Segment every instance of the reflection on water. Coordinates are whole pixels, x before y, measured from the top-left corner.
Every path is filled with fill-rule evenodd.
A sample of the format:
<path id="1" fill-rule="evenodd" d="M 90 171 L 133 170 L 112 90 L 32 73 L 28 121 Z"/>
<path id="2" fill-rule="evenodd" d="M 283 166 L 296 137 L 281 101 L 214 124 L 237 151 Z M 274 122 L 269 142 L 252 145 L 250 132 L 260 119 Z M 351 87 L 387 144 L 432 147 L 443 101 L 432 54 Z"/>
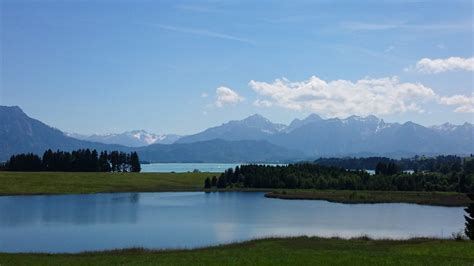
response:
<path id="1" fill-rule="evenodd" d="M 245 240 L 259 237 L 278 236 L 310 235 L 352 237 L 365 234 L 374 237 L 406 238 L 416 236 L 426 236 L 449 237 L 451 233 L 460 231 L 463 226 L 463 209 L 409 204 L 359 204 L 355 205 L 331 203 L 323 201 L 290 201 L 264 198 L 261 192 L 238 192 L 216 193 L 186 192 L 184 193 L 133 193 L 53 196 L 24 196 L 0 197 L 0 251 L 14 252 L 25 251 L 64 252 L 74 252 L 88 250 L 97 250 L 138 246 L 150 248 L 187 248 Z"/>
<path id="2" fill-rule="evenodd" d="M 38 224 L 52 225 L 59 224 L 71 224 L 120 223 L 124 222 L 129 223 L 136 223 L 140 193 L 131 193 L 129 194 L 112 194 L 105 196 L 100 194 L 82 195 L 39 196 L 10 196 L 0 198 L 0 227 L 17 227 Z"/>

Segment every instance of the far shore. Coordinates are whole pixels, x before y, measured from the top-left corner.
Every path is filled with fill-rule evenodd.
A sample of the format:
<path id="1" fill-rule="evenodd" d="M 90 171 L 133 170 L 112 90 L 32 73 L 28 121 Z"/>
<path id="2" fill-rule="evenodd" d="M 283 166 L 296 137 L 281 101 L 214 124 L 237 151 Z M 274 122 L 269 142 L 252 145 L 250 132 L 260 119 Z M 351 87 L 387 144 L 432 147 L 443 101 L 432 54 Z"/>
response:
<path id="1" fill-rule="evenodd" d="M 411 203 L 427 205 L 458 207 L 468 205 L 471 201 L 465 194 L 452 192 L 384 191 L 321 190 L 246 188 L 238 187 L 222 189 L 204 189 L 203 185 L 206 178 L 220 173 L 191 172 L 185 173 L 110 173 L 88 172 L 0 172 L 0 196 L 35 195 L 87 194 L 102 193 L 143 192 L 189 192 L 193 191 L 212 192 L 226 192 L 230 191 L 251 192 L 266 192 L 265 196 L 269 198 L 300 200 L 323 200 L 340 203 Z"/>
<path id="2" fill-rule="evenodd" d="M 275 190 L 265 194 L 265 197 L 286 200 L 325 200 L 331 202 L 353 204 L 397 203 L 413 203 L 423 205 L 427 205 L 453 207 L 461 207 L 469 205 L 471 201 L 465 194 L 453 192 L 438 192 L 404 191 L 363 191 L 341 190 Z"/>

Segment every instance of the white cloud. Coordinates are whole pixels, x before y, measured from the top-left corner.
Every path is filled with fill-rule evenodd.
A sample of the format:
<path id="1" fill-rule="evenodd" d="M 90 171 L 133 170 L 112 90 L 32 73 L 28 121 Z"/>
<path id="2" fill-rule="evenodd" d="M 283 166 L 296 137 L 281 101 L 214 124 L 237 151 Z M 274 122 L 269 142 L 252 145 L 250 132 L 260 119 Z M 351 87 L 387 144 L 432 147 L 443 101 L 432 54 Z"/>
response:
<path id="1" fill-rule="evenodd" d="M 208 96 L 208 94 L 206 93 L 202 93 L 201 96 L 201 98 L 207 98 Z"/>
<path id="2" fill-rule="evenodd" d="M 272 83 L 263 82 L 251 80 L 248 85 L 261 97 L 253 104 L 262 107 L 273 105 L 294 110 L 300 110 L 316 112 L 320 114 L 332 117 L 345 117 L 351 115 L 383 115 L 401 112 L 424 112 L 423 106 L 425 102 L 437 100 L 439 97 L 432 89 L 418 83 L 401 83 L 397 77 L 392 77 L 376 79 L 362 79 L 355 82 L 344 80 L 325 81 L 317 77 L 313 76 L 307 80 L 299 82 L 291 82 L 286 79 L 277 79 Z"/>
<path id="3" fill-rule="evenodd" d="M 227 87 L 221 86 L 216 89 L 216 98 L 215 105 L 218 107 L 222 107 L 226 105 L 234 105 L 244 100 L 245 99 L 238 94 L 238 93 Z"/>
<path id="4" fill-rule="evenodd" d="M 446 105 L 453 106 L 457 106 L 457 108 L 453 111 L 460 113 L 474 113 L 474 92 L 471 96 L 459 95 L 455 95 L 448 97 L 441 97 L 439 100 L 440 103 Z"/>
<path id="5" fill-rule="evenodd" d="M 474 57 L 468 58 L 454 57 L 450 57 L 445 59 L 435 59 L 423 58 L 417 62 L 415 66 L 411 66 L 405 69 L 405 71 L 414 71 L 422 73 L 438 73 L 452 71 L 474 71 Z"/>

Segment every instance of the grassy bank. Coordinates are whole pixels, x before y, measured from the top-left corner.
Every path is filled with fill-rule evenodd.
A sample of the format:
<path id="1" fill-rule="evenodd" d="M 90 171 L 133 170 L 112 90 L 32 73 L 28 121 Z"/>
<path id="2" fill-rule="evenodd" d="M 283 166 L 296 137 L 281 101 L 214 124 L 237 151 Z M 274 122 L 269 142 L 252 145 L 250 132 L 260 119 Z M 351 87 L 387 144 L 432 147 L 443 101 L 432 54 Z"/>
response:
<path id="1" fill-rule="evenodd" d="M 0 265 L 6 265 L 163 265 L 472 265 L 474 261 L 474 241 L 435 240 L 431 239 L 416 239 L 403 241 L 358 239 L 345 240 L 341 239 L 330 239 L 311 237 L 298 237 L 296 238 L 280 238 L 256 240 L 243 243 L 192 250 L 170 251 L 154 251 L 139 249 L 123 250 L 74 254 L 10 254 L 0 253 Z"/>
<path id="2" fill-rule="evenodd" d="M 299 199 L 322 200 L 326 200 L 331 202 L 348 203 L 414 203 L 427 205 L 450 206 L 467 206 L 471 201 L 465 194 L 453 192 L 419 192 L 397 191 L 361 191 L 339 190 L 278 190 L 267 193 L 265 196 L 270 198 L 289 199 Z"/>
<path id="3" fill-rule="evenodd" d="M 197 191 L 202 189 L 205 178 L 211 174 L 207 173 L 95 173 L 55 172 L 0 172 L 0 195 L 22 195 L 45 194 L 75 194 L 90 193 L 113 192 L 140 192 L 163 191 Z"/>

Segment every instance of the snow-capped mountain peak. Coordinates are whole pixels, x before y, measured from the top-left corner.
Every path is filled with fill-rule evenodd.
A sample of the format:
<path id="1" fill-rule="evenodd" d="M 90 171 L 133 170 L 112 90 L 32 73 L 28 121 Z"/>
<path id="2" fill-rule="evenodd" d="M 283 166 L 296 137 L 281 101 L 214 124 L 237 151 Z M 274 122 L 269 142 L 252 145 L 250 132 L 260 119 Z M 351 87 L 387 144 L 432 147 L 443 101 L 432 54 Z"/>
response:
<path id="1" fill-rule="evenodd" d="M 108 144 L 118 144 L 131 147 L 136 147 L 145 146 L 153 144 L 169 144 L 173 143 L 181 137 L 173 134 L 158 134 L 150 133 L 144 130 L 133 130 L 121 133 L 103 134 L 83 135 L 72 133 L 66 133 L 66 135 L 79 139 L 91 141 Z"/>

